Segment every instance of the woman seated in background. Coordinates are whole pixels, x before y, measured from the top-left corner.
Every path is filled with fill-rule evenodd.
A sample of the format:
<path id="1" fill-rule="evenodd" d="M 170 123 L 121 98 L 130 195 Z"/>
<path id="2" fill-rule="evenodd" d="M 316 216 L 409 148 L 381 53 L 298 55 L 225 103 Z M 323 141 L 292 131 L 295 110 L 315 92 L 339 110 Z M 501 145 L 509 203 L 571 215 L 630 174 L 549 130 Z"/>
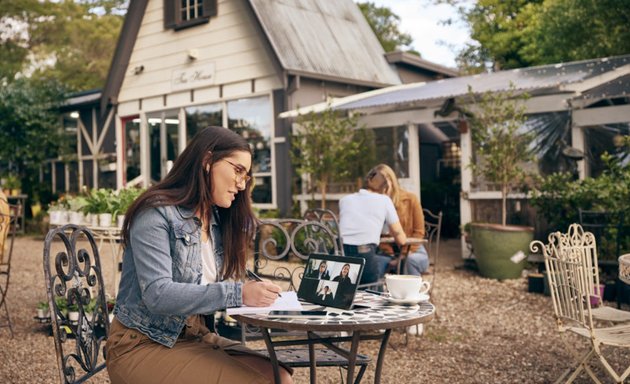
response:
<path id="1" fill-rule="evenodd" d="M 398 180 L 393 170 L 388 166 L 384 164 L 379 164 L 373 169 L 387 179 L 390 186 L 387 193 L 393 202 L 400 220 L 401 225 L 407 237 L 424 238 L 425 234 L 425 228 L 424 215 L 419 200 L 416 195 L 400 187 Z M 428 270 L 429 264 L 428 253 L 423 245 L 412 245 L 405 261 L 406 265 L 406 273 L 414 275 L 420 275 Z M 394 255 L 394 251 L 391 244 L 381 244 L 380 250 L 389 255 Z"/>
<path id="2" fill-rule="evenodd" d="M 357 192 L 342 198 L 339 203 L 340 220 L 339 227 L 340 233 L 344 243 L 344 252 L 346 256 L 357 256 L 365 259 L 365 266 L 360 283 L 364 284 L 377 282 L 383 276 L 391 257 L 377 254 L 378 246 L 383 226 L 387 225 L 397 244 L 401 245 L 406 242 L 406 236 L 401 226 L 398 215 L 392 201 L 386 194 L 390 187 L 387 179 L 375 169 L 371 169 L 364 180 L 364 187 Z"/>

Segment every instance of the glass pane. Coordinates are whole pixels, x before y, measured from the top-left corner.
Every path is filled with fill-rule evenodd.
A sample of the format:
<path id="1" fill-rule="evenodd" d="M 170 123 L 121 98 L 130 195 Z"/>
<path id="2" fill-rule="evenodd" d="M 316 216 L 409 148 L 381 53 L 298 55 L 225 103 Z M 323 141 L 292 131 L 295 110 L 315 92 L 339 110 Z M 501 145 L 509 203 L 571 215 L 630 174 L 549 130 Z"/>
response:
<path id="1" fill-rule="evenodd" d="M 140 175 L 140 121 L 139 117 L 134 119 L 128 120 L 124 123 L 125 145 L 126 176 L 126 182 L 129 182 Z"/>
<path id="2" fill-rule="evenodd" d="M 150 177 L 153 182 L 161 180 L 166 175 L 177 155 L 178 128 L 179 122 L 177 111 L 171 111 L 148 115 L 149 146 L 150 158 Z"/>
<path id="3" fill-rule="evenodd" d="M 187 139 L 187 144 L 199 130 L 208 126 L 222 126 L 223 115 L 222 110 L 222 105 L 218 103 L 216 104 L 212 104 L 200 106 L 189 107 L 185 109 L 186 115 Z"/>
<path id="4" fill-rule="evenodd" d="M 241 135 L 249 142 L 254 154 L 252 165 L 252 173 L 256 176 L 265 176 L 260 178 L 260 184 L 258 181 L 253 194 L 253 199 L 255 203 L 270 203 L 272 199 L 271 196 L 271 178 L 268 174 L 272 171 L 271 156 L 272 139 L 271 124 L 271 106 L 269 97 L 264 96 L 262 97 L 250 98 L 231 101 L 227 103 L 228 123 L 228 127 Z"/>
<path id="5" fill-rule="evenodd" d="M 409 163 L 408 159 L 409 145 L 408 131 L 406 126 L 399 126 L 397 127 L 392 127 L 378 128 L 374 129 L 374 133 L 376 146 L 376 157 L 379 161 L 388 165 L 393 169 L 399 178 L 409 178 Z"/>
<path id="6" fill-rule="evenodd" d="M 271 182 L 272 180 L 270 176 L 266 176 L 260 177 L 255 177 L 255 187 L 252 193 L 252 200 L 256 203 L 272 203 L 272 187 Z"/>

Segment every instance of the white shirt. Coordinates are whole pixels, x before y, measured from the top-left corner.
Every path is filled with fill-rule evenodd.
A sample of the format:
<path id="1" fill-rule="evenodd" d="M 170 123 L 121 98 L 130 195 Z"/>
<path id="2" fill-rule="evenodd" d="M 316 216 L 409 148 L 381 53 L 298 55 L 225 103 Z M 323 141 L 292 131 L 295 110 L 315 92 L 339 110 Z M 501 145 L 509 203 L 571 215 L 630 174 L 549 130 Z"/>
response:
<path id="1" fill-rule="evenodd" d="M 202 273 L 201 284 L 204 285 L 217 282 L 217 274 L 216 261 L 214 255 L 213 248 L 208 238 L 208 240 L 201 242 L 201 247 L 202 269 Z"/>
<path id="2" fill-rule="evenodd" d="M 344 244 L 354 245 L 373 244 L 378 244 L 380 241 L 380 237 L 384 224 L 390 225 L 400 222 L 392 201 L 388 196 L 362 189 L 358 192 L 344 197 L 339 201 L 340 219 L 339 228 Z"/>

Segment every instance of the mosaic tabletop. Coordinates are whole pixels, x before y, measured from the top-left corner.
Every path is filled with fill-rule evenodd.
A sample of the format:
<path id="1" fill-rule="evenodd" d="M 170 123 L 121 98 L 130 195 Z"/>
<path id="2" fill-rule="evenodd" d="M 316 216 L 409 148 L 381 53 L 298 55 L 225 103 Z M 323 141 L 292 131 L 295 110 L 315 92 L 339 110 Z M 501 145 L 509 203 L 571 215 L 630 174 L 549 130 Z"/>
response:
<path id="1" fill-rule="evenodd" d="M 248 324 L 270 328 L 278 328 L 290 330 L 323 331 L 354 331 L 396 328 L 429 322 L 433 317 L 436 308 L 428 301 L 407 305 L 393 304 L 388 301 L 386 297 L 360 291 L 355 296 L 354 308 L 350 310 L 335 310 L 324 316 L 283 318 L 279 317 L 270 318 L 265 314 L 235 315 L 234 318 Z"/>

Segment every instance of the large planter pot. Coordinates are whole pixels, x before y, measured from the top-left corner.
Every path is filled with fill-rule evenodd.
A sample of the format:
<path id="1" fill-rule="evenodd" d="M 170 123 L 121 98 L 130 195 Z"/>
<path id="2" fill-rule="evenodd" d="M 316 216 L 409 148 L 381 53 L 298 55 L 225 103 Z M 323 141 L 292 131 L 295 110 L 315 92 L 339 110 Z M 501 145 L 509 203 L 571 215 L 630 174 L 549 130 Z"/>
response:
<path id="1" fill-rule="evenodd" d="M 497 279 L 511 279 L 520 277 L 525 266 L 530 243 L 533 239 L 534 229 L 533 227 L 507 225 L 472 223 L 471 226 L 473 248 L 479 271 L 482 276 Z"/>

